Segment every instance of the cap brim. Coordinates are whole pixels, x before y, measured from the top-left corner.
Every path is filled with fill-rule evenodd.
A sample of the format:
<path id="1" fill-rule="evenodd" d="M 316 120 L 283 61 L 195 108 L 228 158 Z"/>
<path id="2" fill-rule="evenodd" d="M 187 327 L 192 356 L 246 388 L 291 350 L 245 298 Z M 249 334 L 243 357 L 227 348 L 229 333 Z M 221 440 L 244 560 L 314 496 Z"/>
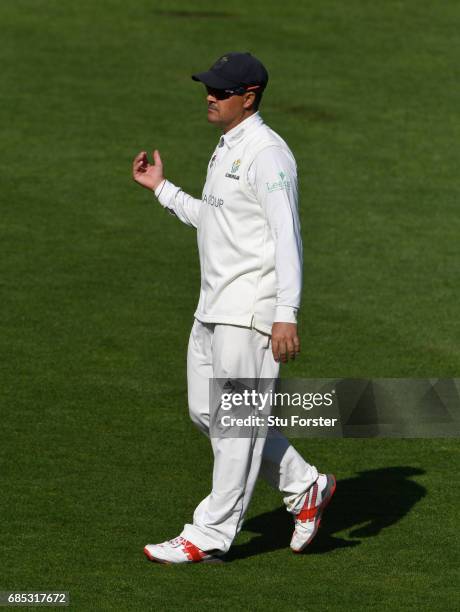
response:
<path id="1" fill-rule="evenodd" d="M 211 71 L 207 71 L 200 73 L 194 74 L 191 78 L 196 81 L 202 82 L 206 86 L 217 89 L 225 89 L 239 86 L 239 84 L 224 79 L 218 75 Z"/>

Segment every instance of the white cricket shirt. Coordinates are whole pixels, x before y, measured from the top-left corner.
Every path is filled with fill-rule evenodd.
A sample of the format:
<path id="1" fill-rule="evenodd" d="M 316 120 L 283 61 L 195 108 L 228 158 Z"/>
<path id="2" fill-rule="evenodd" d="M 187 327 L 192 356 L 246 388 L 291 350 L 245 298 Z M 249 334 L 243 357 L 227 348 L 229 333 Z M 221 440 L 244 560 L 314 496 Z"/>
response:
<path id="1" fill-rule="evenodd" d="M 207 175 L 201 199 L 194 198 L 166 179 L 154 190 L 160 204 L 186 224 L 197 228 L 201 275 L 200 299 L 194 316 L 202 322 L 231 324 L 255 328 L 270 335 L 273 321 L 296 322 L 297 309 L 300 305 L 302 277 L 302 248 L 298 210 L 298 192 L 296 163 L 292 153 L 283 139 L 266 125 L 257 111 L 221 137 L 208 165 Z"/>

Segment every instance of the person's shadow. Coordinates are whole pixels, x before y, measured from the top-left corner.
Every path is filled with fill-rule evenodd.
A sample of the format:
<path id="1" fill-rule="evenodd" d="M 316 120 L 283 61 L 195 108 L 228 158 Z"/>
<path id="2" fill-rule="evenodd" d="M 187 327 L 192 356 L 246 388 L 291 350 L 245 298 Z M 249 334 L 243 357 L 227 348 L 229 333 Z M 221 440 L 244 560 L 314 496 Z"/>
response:
<path id="1" fill-rule="evenodd" d="M 358 476 L 338 481 L 335 495 L 324 513 L 319 531 L 314 540 L 305 551 L 309 554 L 321 554 L 335 549 L 360 545 L 360 538 L 376 537 L 381 530 L 396 523 L 409 512 L 416 503 L 426 495 L 426 489 L 408 477 L 425 474 L 424 470 L 407 466 L 399 466 L 358 472 Z M 230 561 L 287 547 L 293 532 L 293 520 L 283 506 L 274 510 L 251 518 L 244 523 L 242 530 L 259 534 L 247 543 L 234 545 L 224 559 Z M 332 535 L 349 529 L 346 539 Z"/>

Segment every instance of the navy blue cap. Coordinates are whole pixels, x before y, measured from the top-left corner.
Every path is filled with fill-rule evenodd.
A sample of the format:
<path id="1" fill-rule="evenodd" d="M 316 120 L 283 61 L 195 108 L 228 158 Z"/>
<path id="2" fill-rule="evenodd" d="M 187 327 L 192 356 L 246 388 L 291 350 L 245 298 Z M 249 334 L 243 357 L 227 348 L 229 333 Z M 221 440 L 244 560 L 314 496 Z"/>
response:
<path id="1" fill-rule="evenodd" d="M 260 85 L 262 89 L 266 87 L 268 80 L 268 72 L 260 61 L 250 53 L 230 52 L 220 57 L 211 67 L 208 71 L 192 75 L 192 80 L 203 82 L 206 86 L 217 89 L 228 89 Z"/>

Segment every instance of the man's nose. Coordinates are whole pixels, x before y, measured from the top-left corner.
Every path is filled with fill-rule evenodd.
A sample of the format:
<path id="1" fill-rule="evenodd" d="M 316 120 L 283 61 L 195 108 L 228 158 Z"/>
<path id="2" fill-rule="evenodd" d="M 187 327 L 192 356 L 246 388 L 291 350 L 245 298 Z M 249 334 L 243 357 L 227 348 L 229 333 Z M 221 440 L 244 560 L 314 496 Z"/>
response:
<path id="1" fill-rule="evenodd" d="M 217 99 L 216 98 L 216 97 L 210 94 L 207 94 L 206 99 L 208 103 L 215 103 Z"/>

